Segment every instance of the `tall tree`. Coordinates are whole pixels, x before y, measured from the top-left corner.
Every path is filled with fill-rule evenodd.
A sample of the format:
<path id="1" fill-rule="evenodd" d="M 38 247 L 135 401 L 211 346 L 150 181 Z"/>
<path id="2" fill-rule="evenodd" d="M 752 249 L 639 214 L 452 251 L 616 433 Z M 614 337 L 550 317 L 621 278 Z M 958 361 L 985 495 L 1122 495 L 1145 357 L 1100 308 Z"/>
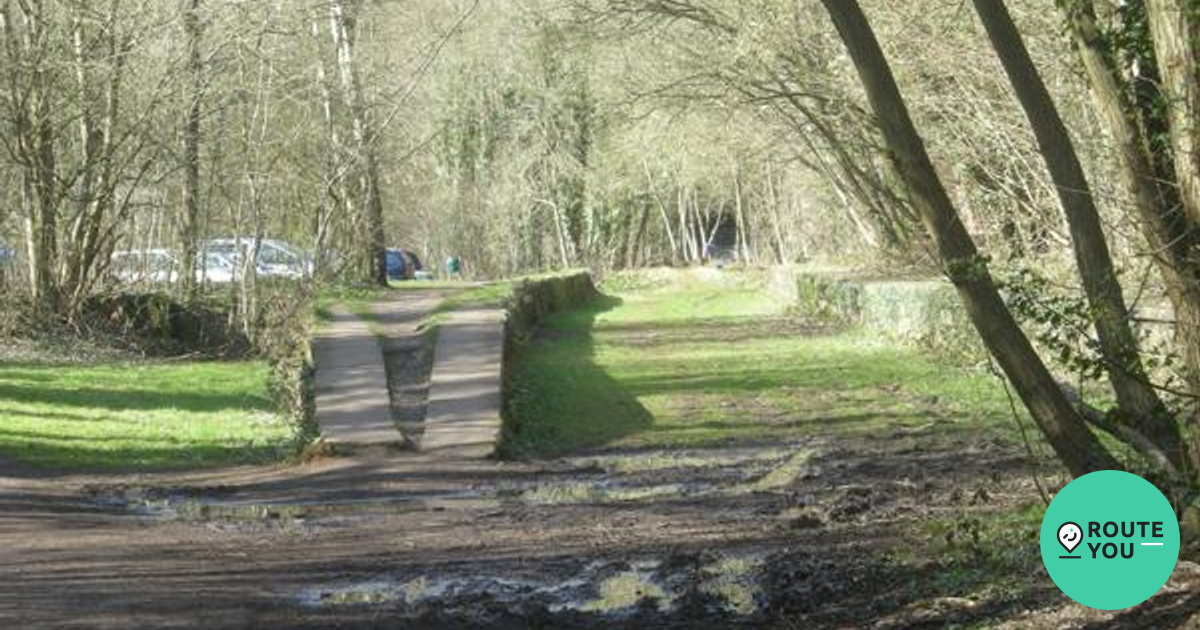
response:
<path id="1" fill-rule="evenodd" d="M 60 285 L 57 275 L 59 255 L 59 213 L 64 194 L 58 175 L 57 126 L 53 117 L 55 108 L 53 20 L 53 9 L 42 0 L 15 3 L 5 0 L 0 7 L 0 25 L 4 30 L 5 70 L 9 96 L 8 105 L 12 141 L 8 145 L 21 171 L 21 205 L 25 217 L 26 247 L 29 266 L 31 296 L 38 310 L 44 314 L 57 313 L 60 302 Z"/>
<path id="2" fill-rule="evenodd" d="M 1167 454 L 1174 466 L 1182 469 L 1189 466 L 1187 453 L 1178 428 L 1150 383 L 1141 360 L 1129 313 L 1115 269 L 1094 197 L 1069 133 L 1048 90 L 1030 56 L 1024 42 L 1003 0 L 974 0 L 974 4 L 1033 129 L 1042 155 L 1053 180 L 1070 228 L 1077 269 L 1088 300 L 1104 363 L 1121 411 Z"/>
<path id="3" fill-rule="evenodd" d="M 199 244 L 202 207 L 201 151 L 204 81 L 203 34 L 202 0 L 183 0 L 185 4 L 182 14 L 187 48 L 187 75 L 189 80 L 183 127 L 183 166 L 184 174 L 183 197 L 183 224 L 180 237 L 181 247 L 178 275 L 182 292 L 189 297 L 194 297 L 196 286 L 196 265 Z"/>
<path id="4" fill-rule="evenodd" d="M 333 0 L 330 4 L 330 19 L 341 86 L 349 107 L 354 142 L 353 153 L 364 196 L 365 215 L 363 220 L 368 257 L 366 270 L 369 280 L 381 285 L 387 285 L 386 254 L 386 236 L 378 154 L 379 138 L 368 113 L 365 95 L 360 77 L 356 51 L 358 15 L 362 2 L 341 0 Z"/>
<path id="5" fill-rule="evenodd" d="M 924 223 L 976 329 L 1062 461 L 1073 474 L 1080 475 L 1099 470 L 1119 468 L 1117 461 L 1106 451 L 1057 383 L 1005 305 L 988 269 L 987 260 L 979 252 L 963 224 L 932 163 L 874 33 L 857 0 L 822 0 L 854 63 L 880 127 L 893 166 Z"/>
<path id="6" fill-rule="evenodd" d="M 1093 0 L 1060 0 L 1072 36 L 1089 80 L 1096 108 L 1116 146 L 1122 179 L 1133 200 L 1138 221 L 1174 308 L 1176 347 L 1186 363 L 1188 381 L 1193 394 L 1200 394 L 1200 254 L 1200 199 L 1190 195 L 1196 175 L 1195 152 L 1180 154 L 1176 149 L 1187 146 L 1196 132 L 1196 120 L 1200 118 L 1200 104 L 1195 101 L 1195 69 L 1198 54 L 1195 33 L 1196 11 L 1183 11 L 1184 2 L 1146 2 L 1135 0 L 1123 3 L 1120 23 L 1108 31 L 1102 30 Z M 1200 424 L 1195 423 L 1195 445 L 1200 447 Z M 1146 39 L 1155 36 L 1169 40 L 1163 43 Z M 1193 457 L 1200 457 L 1199 449 L 1193 448 Z M 1145 29 L 1147 21 L 1159 26 Z"/>

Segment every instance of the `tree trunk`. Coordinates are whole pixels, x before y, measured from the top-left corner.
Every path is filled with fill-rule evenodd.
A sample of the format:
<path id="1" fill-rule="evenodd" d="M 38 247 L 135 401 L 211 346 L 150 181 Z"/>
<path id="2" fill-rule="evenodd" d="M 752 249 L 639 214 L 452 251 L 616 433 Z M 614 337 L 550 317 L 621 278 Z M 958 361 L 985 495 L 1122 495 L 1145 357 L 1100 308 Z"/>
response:
<path id="1" fill-rule="evenodd" d="M 625 264 L 626 268 L 631 269 L 640 268 L 643 264 L 643 254 L 642 250 L 646 232 L 649 222 L 650 208 L 650 204 L 648 200 L 642 200 L 639 205 L 641 206 L 637 223 L 637 227 L 627 248 Z"/>
<path id="2" fill-rule="evenodd" d="M 772 168 L 768 167 L 766 175 L 767 181 L 767 193 L 769 197 L 767 204 L 770 208 L 769 217 L 776 244 L 777 261 L 781 265 L 786 265 L 795 262 L 783 235 L 782 224 L 779 209 L 781 202 Z"/>
<path id="3" fill-rule="evenodd" d="M 1134 200 L 1140 228 L 1150 247 L 1175 313 L 1175 344 L 1184 361 L 1189 386 L 1194 394 L 1200 392 L 1200 255 L 1200 225 L 1189 219 L 1191 211 L 1180 212 L 1185 193 L 1176 185 L 1177 169 L 1169 155 L 1155 154 L 1147 132 L 1140 124 L 1139 104 L 1126 96 L 1122 69 L 1115 60 L 1108 41 L 1098 28 L 1093 0 L 1074 0 L 1064 5 L 1068 26 L 1088 77 L 1094 101 L 1102 120 L 1116 144 L 1123 182 Z M 1194 464 L 1200 468 L 1200 419 L 1193 418 L 1192 455 Z M 1193 133 L 1200 112 L 1193 110 L 1190 117 Z M 1151 12 L 1161 10 L 1160 3 L 1151 4 Z M 1152 23 L 1166 18 L 1151 16 Z"/>
<path id="4" fill-rule="evenodd" d="M 339 158 L 342 148 L 341 136 L 335 117 L 334 91 L 331 85 L 324 55 L 318 54 L 315 79 L 321 98 L 321 114 L 324 126 L 326 144 L 323 175 L 320 183 L 319 204 L 314 229 L 314 240 L 316 251 L 316 273 L 323 279 L 329 279 L 333 273 L 333 260 L 335 216 L 340 209 L 344 216 L 350 216 L 349 193 L 345 185 L 346 178 L 342 170 Z M 319 42 L 322 35 L 319 19 L 315 15 L 309 24 L 314 42 Z"/>
<path id="5" fill-rule="evenodd" d="M 1160 75 L 1160 90 L 1166 106 L 1179 192 L 1188 221 L 1194 226 L 1200 226 L 1200 115 L 1200 4 L 1195 0 L 1145 0 L 1151 33 Z"/>
<path id="6" fill-rule="evenodd" d="M 916 130 L 887 61 L 866 18 L 856 0 L 822 0 L 855 64 L 877 118 L 894 167 L 922 218 L 977 330 L 1031 413 L 1033 418 L 1067 468 L 1076 476 L 1099 470 L 1119 468 L 1118 464 L 1088 428 L 1035 351 L 1004 303 L 987 268 L 986 260 L 980 255 L 949 198 L 931 162 L 923 141 Z"/>
<path id="7" fill-rule="evenodd" d="M 183 219 L 178 278 L 183 295 L 189 299 L 195 297 L 196 288 L 195 273 L 200 235 L 199 230 L 201 218 L 201 158 L 200 154 L 202 127 L 203 71 L 202 43 L 203 27 L 201 13 L 201 0 L 184 0 L 186 4 L 183 13 L 183 20 L 188 49 L 187 69 L 189 80 L 188 100 L 183 132 L 184 154 Z"/>
<path id="8" fill-rule="evenodd" d="M 743 192 L 741 180 L 741 165 L 739 163 L 735 179 L 735 206 L 737 226 L 737 239 L 739 251 L 738 260 L 744 263 L 748 263 L 752 262 L 749 241 L 749 226 L 746 220 L 743 198 Z"/>
<path id="9" fill-rule="evenodd" d="M 387 286 L 386 253 L 386 237 L 382 197 L 376 145 L 378 141 L 367 115 L 365 96 L 358 73 L 355 55 L 356 26 L 357 14 L 347 13 L 345 0 L 334 0 L 330 5 L 331 22 L 337 56 L 337 63 L 344 93 L 349 104 L 355 145 L 355 155 L 364 194 L 366 243 L 369 257 L 368 268 L 368 278 L 373 282 L 382 286 Z"/>
<path id="10" fill-rule="evenodd" d="M 1175 300 L 1184 307 L 1176 307 L 1176 339 L 1188 371 L 1187 377 L 1193 394 L 1200 396 L 1200 122 L 1200 3 L 1196 0 L 1146 0 L 1148 19 L 1160 76 L 1160 96 L 1165 103 L 1176 176 L 1177 192 L 1188 226 L 1186 231 L 1194 237 L 1183 280 L 1188 285 L 1175 290 L 1183 296 Z M 1200 411 L 1191 419 L 1193 458 L 1200 469 Z"/>
<path id="11" fill-rule="evenodd" d="M 1120 410 L 1165 452 L 1176 467 L 1188 467 L 1187 451 L 1177 427 L 1149 382 L 1141 361 L 1136 338 L 1130 325 L 1130 315 L 1124 299 L 1091 190 L 1068 131 L 1060 116 L 1051 96 L 1027 51 L 1023 40 L 1002 0 L 974 0 L 974 4 L 1034 131 L 1040 150 L 1053 180 L 1070 229 L 1076 262 L 1099 340 L 1100 349 Z"/>
<path id="12" fill-rule="evenodd" d="M 120 0 L 110 0 L 103 28 L 108 75 L 103 87 L 100 112 L 98 117 L 90 103 L 93 79 L 87 69 L 87 56 L 82 19 L 77 20 L 74 33 L 74 47 L 77 85 L 81 101 L 85 101 L 84 114 L 80 118 L 80 141 L 83 174 L 79 186 L 79 210 L 71 233 L 64 287 L 65 310 L 70 316 L 76 314 L 105 266 L 112 239 L 112 228 L 106 228 L 105 223 L 115 204 L 117 179 L 116 154 L 117 149 L 116 126 L 120 114 L 121 96 L 129 44 L 119 24 Z"/>
<path id="13" fill-rule="evenodd" d="M 675 236 L 667 210 L 666 205 L 658 191 L 648 164 L 644 158 L 642 164 L 647 181 L 648 189 L 654 200 L 659 212 L 669 242 L 670 250 L 670 263 L 673 265 L 678 262 L 679 252 L 680 248 Z"/>

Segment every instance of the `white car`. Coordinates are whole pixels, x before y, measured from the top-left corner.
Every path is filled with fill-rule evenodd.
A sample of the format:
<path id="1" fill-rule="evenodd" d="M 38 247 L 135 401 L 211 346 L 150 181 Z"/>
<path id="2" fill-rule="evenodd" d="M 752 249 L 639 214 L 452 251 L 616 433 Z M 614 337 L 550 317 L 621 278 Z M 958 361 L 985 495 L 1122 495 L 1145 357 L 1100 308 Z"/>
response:
<path id="1" fill-rule="evenodd" d="M 114 252 L 111 257 L 110 270 L 113 276 L 122 282 L 131 284 L 152 283 L 172 283 L 177 279 L 178 260 L 174 253 L 165 249 L 149 249 L 147 250 Z"/>
<path id="2" fill-rule="evenodd" d="M 300 250 L 282 241 L 270 239 L 263 239 L 257 244 L 258 255 L 256 261 L 256 272 L 259 276 L 297 279 L 311 276 L 313 267 L 311 257 Z M 211 240 L 203 244 L 202 249 L 209 254 L 217 254 L 236 264 L 254 252 L 256 241 L 255 237 L 236 237 Z"/>
<path id="3" fill-rule="evenodd" d="M 234 282 L 238 275 L 238 267 L 236 261 L 227 256 L 214 252 L 207 252 L 197 255 L 196 280 L 201 283 L 226 284 Z"/>
<path id="4" fill-rule="evenodd" d="M 179 256 L 175 251 L 164 249 L 148 249 L 150 250 L 121 251 L 113 253 L 111 258 L 110 271 L 115 278 L 124 283 L 132 284 L 153 283 L 173 283 L 178 280 Z M 194 268 L 195 278 L 198 283 L 226 284 L 234 281 L 238 276 L 235 261 L 226 256 L 217 253 L 209 252 L 197 255 L 197 262 Z"/>

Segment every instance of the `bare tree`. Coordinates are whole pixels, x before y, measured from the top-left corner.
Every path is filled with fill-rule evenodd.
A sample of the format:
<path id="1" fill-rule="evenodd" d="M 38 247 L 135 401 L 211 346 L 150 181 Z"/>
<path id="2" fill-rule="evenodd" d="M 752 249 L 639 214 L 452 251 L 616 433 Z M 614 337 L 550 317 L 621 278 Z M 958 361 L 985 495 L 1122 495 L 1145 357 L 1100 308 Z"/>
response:
<path id="1" fill-rule="evenodd" d="M 331 29 L 334 42 L 341 88 L 349 105 L 354 142 L 353 153 L 364 195 L 366 244 L 368 253 L 366 271 L 369 279 L 380 285 L 387 285 L 386 256 L 386 238 L 378 156 L 377 151 L 378 137 L 372 127 L 360 78 L 356 54 L 357 21 L 360 8 L 359 3 L 349 4 L 344 0 L 333 0 L 329 5 Z"/>
<path id="2" fill-rule="evenodd" d="M 185 0 L 182 14 L 187 50 L 187 75 L 189 80 L 183 127 L 183 161 L 184 179 L 182 200 L 183 204 L 183 218 L 180 238 L 181 250 L 178 273 L 182 292 L 189 297 L 194 297 L 196 286 L 196 268 L 200 233 L 202 206 L 201 150 L 204 91 L 204 61 L 203 48 L 204 20 L 202 14 L 202 0 Z"/>

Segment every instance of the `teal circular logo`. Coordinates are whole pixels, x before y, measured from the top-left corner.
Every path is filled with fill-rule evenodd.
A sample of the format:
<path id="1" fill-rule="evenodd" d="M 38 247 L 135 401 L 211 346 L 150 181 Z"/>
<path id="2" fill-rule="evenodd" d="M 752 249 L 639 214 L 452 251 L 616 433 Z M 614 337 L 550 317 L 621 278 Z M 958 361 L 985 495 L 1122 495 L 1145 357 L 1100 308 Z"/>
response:
<path id="1" fill-rule="evenodd" d="M 1101 610 L 1119 610 L 1142 603 L 1161 589 L 1175 569 L 1180 549 L 1180 535 L 1175 513 L 1165 496 L 1153 485 L 1137 475 L 1121 471 L 1099 471 L 1077 478 L 1056 495 L 1047 510 L 1041 526 L 1040 545 L 1043 561 L 1051 578 L 1064 593 L 1081 604 Z"/>

